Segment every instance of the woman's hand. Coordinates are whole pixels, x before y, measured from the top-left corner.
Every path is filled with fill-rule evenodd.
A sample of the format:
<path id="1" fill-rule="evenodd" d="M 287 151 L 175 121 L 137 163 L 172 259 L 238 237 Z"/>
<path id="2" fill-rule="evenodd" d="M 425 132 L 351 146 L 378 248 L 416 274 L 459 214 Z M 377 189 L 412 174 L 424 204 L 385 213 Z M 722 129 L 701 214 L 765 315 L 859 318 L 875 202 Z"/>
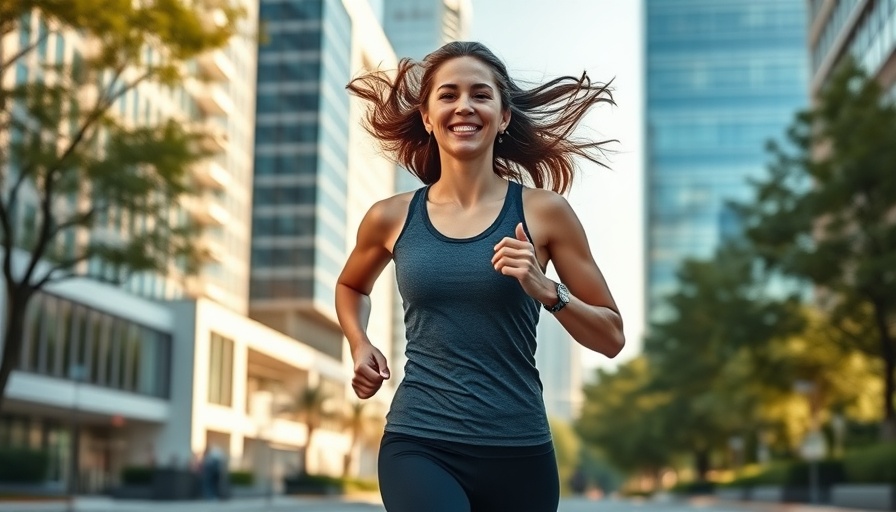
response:
<path id="1" fill-rule="evenodd" d="M 366 399 L 372 397 L 381 387 L 384 380 L 388 379 L 390 375 L 386 359 L 380 351 L 368 342 L 359 345 L 352 353 L 354 364 L 354 376 L 352 380 L 352 386 L 359 399 Z"/>
<path id="2" fill-rule="evenodd" d="M 518 223 L 515 230 L 515 237 L 504 237 L 495 247 L 495 253 L 492 259 L 492 263 L 495 269 L 502 274 L 516 278 L 526 293 L 543 304 L 551 301 L 556 302 L 556 284 L 545 276 L 536 257 L 535 250 L 524 230 L 522 223 Z"/>

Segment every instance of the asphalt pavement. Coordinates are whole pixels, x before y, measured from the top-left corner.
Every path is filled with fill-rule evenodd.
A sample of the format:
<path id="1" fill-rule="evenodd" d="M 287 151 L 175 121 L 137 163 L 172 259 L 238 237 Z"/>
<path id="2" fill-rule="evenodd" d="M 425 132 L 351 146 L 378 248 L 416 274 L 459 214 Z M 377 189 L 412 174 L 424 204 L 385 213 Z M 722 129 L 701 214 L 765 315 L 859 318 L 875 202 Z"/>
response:
<path id="1" fill-rule="evenodd" d="M 271 502 L 264 499 L 244 499 L 216 502 L 212 501 L 162 502 L 119 501 L 102 498 L 80 498 L 73 504 L 62 502 L 0 502 L 0 512 L 385 512 L 375 495 L 351 498 L 324 497 L 309 498 L 275 497 Z M 744 503 L 721 503 L 711 499 L 700 499 L 685 501 L 668 499 L 660 500 L 630 500 L 573 498 L 562 501 L 558 512 L 766 512 L 871 512 L 854 509 L 843 509 L 802 505 Z M 527 512 L 523 511 L 494 511 L 499 512 Z"/>

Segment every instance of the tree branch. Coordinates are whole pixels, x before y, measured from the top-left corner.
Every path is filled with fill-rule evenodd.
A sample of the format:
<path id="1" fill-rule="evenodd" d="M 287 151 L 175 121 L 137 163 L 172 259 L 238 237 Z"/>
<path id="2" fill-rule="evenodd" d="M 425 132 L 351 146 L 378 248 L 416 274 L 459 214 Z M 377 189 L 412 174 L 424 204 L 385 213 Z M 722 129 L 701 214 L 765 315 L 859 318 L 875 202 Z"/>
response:
<path id="1" fill-rule="evenodd" d="M 48 172 L 44 179 L 44 194 L 41 200 L 41 210 L 42 216 L 37 243 L 31 254 L 31 260 L 23 277 L 23 283 L 30 283 L 38 262 L 43 259 L 43 255 L 50 240 L 52 227 L 52 210 L 54 182 L 53 178 L 53 174 Z"/>
<path id="2" fill-rule="evenodd" d="M 72 138 L 55 165 L 48 169 L 48 174 L 57 172 L 62 168 L 64 163 L 71 155 L 74 151 L 76 147 L 83 139 L 86 135 L 87 131 L 93 126 L 112 105 L 117 100 L 127 92 L 131 90 L 151 76 L 151 73 L 146 73 L 141 76 L 117 92 L 109 96 L 104 95 L 98 96 L 96 104 L 87 118 L 76 134 Z M 110 86 L 115 84 L 124 71 L 125 66 L 123 65 L 115 70 Z"/>
<path id="3" fill-rule="evenodd" d="M 4 74 L 10 66 L 12 66 L 15 62 L 23 57 L 28 53 L 32 51 L 49 37 L 51 31 L 48 31 L 41 36 L 37 38 L 35 42 L 21 49 L 10 57 L 9 60 L 4 60 L 0 61 L 0 75 Z"/>
<path id="4" fill-rule="evenodd" d="M 49 269 L 43 277 L 32 286 L 36 289 L 40 289 L 48 284 L 65 280 L 77 276 L 73 269 L 78 264 L 88 260 L 95 255 L 93 251 L 88 250 L 76 257 L 60 261 Z"/>

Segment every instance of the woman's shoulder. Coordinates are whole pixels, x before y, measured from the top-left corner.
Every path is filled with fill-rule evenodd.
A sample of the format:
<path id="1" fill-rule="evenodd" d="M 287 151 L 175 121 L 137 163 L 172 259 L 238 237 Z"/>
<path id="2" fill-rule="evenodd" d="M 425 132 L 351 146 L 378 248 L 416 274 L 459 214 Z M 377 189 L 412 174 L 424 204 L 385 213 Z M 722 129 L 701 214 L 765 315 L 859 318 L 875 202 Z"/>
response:
<path id="1" fill-rule="evenodd" d="M 539 213 L 548 214 L 570 209 L 570 205 L 564 196 L 551 190 L 523 186 L 523 202 L 526 209 Z"/>
<path id="2" fill-rule="evenodd" d="M 377 229 L 386 229 L 402 225 L 406 219 L 409 207 L 416 190 L 407 192 L 399 193 L 376 202 L 371 206 L 368 212 L 367 217 Z"/>

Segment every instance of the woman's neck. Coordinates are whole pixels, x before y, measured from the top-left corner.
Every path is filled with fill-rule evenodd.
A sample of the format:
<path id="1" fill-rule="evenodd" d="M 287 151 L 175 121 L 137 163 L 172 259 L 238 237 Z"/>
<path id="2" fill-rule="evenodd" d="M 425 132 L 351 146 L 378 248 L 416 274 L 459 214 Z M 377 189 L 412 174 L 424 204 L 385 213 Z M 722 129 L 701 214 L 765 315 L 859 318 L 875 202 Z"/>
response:
<path id="1" fill-rule="evenodd" d="M 502 198 L 506 192 L 506 181 L 494 173 L 492 164 L 490 159 L 486 165 L 479 163 L 472 165 L 467 162 L 442 162 L 441 174 L 440 179 L 431 187 L 429 196 L 430 200 L 438 203 L 451 202 L 463 206 L 469 206 L 482 202 Z"/>

